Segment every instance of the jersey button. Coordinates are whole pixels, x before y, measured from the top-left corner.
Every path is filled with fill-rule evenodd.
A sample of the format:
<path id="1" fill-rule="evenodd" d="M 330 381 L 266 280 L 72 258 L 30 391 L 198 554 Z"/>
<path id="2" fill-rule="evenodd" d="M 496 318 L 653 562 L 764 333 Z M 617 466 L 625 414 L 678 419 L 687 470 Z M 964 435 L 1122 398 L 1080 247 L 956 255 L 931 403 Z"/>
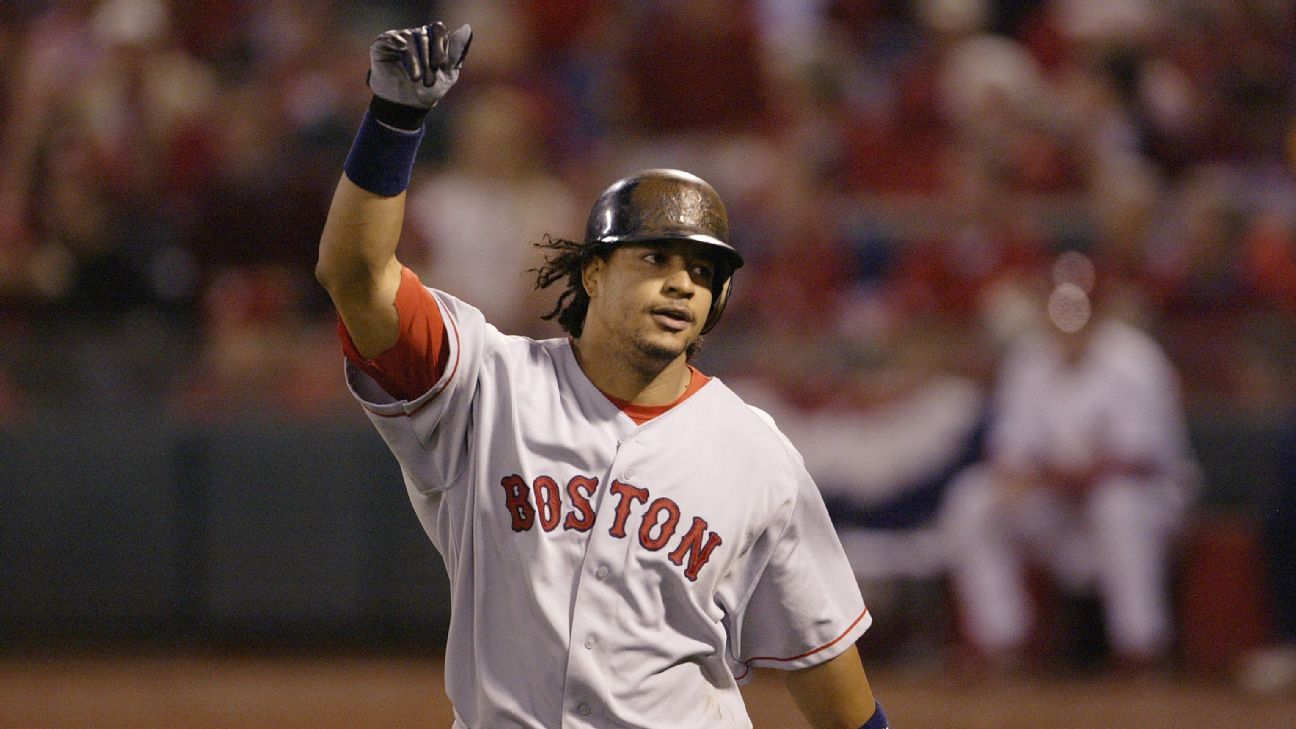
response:
<path id="1" fill-rule="evenodd" d="M 633 478 L 634 473 L 633 469 L 627 469 L 624 473 L 624 478 L 628 480 L 629 479 Z"/>
<path id="2" fill-rule="evenodd" d="M 601 581 L 606 579 L 609 573 L 609 570 L 607 566 L 601 566 L 597 568 L 595 574 L 596 578 Z"/>
<path id="3" fill-rule="evenodd" d="M 584 641 L 584 647 L 587 649 L 593 649 L 597 643 L 597 640 L 595 636 L 591 634 L 586 637 Z"/>
<path id="4" fill-rule="evenodd" d="M 591 712 L 590 707 L 586 704 L 580 704 L 577 708 L 577 713 L 582 716 L 589 716 Z"/>

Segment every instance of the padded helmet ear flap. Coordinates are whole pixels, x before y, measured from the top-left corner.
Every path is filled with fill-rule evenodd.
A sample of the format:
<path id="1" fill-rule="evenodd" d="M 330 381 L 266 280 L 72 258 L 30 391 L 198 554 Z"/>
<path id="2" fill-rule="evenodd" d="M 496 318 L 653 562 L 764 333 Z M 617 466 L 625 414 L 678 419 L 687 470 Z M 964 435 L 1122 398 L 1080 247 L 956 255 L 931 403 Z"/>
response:
<path id="1" fill-rule="evenodd" d="M 729 273 L 713 292 L 713 300 L 706 320 L 701 331 L 702 334 L 706 334 L 717 324 L 723 313 L 730 294 L 732 283 L 732 273 Z"/>

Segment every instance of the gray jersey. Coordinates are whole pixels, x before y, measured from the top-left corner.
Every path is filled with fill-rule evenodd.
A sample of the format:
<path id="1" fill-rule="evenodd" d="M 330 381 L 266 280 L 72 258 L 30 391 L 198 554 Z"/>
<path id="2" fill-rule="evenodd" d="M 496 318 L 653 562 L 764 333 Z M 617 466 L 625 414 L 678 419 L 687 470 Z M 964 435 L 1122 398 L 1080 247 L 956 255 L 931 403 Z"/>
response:
<path id="1" fill-rule="evenodd" d="M 447 650 L 447 690 L 460 726 L 481 729 L 561 727 L 610 728 L 751 727 L 738 690 L 753 667 L 804 668 L 841 654 L 866 630 L 871 620 L 815 485 L 796 451 L 765 414 L 748 406 L 717 378 L 663 414 L 639 426 L 588 381 L 565 338 L 540 341 L 500 334 L 475 308 L 442 292 L 434 292 L 449 337 L 449 359 L 439 382 L 415 401 L 395 400 L 348 361 L 348 382 L 401 465 L 411 501 L 423 526 L 445 561 L 451 582 L 452 614 Z"/>

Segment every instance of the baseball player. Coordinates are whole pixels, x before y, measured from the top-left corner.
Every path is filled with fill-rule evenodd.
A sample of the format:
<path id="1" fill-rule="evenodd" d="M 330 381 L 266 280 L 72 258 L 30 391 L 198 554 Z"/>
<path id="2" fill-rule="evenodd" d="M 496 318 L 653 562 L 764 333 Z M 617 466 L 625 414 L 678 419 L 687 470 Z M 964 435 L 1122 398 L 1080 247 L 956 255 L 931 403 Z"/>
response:
<path id="1" fill-rule="evenodd" d="M 727 213 L 713 188 L 695 176 L 672 170 L 647 170 L 616 182 L 594 204 L 584 242 L 552 240 L 538 285 L 566 284 L 552 313 L 569 337 L 538 341 L 500 333 L 471 304 L 424 286 L 394 255 L 402 223 L 405 194 L 425 115 L 456 81 L 472 38 L 468 25 L 451 33 L 439 23 L 381 34 L 371 47 L 371 104 L 347 158 L 322 236 L 317 274 L 339 310 L 348 384 L 399 461 L 415 512 L 446 563 L 452 593 L 446 688 L 460 729 L 588 727 L 751 727 L 738 688 L 757 666 L 787 669 L 786 685 L 813 727 L 844 729 L 887 727 L 853 645 L 871 621 L 820 497 L 798 454 L 769 419 L 688 363 L 701 337 L 720 318 L 740 256 L 728 243 Z"/>
<path id="2" fill-rule="evenodd" d="M 1160 347 L 1146 334 L 1108 314 L 1090 316 L 1090 296 L 1078 286 L 1063 281 L 1049 298 L 1049 327 L 1024 333 L 1009 349 L 1000 370 L 987 462 L 971 466 L 952 482 L 942 516 L 949 542 L 952 583 L 961 601 L 970 641 L 991 663 L 1007 666 L 1020 662 L 1034 618 L 1025 579 L 1028 566 L 1043 567 L 1067 593 L 1095 593 L 1102 603 L 1107 637 L 1115 657 L 1128 668 L 1154 666 L 1165 657 L 1173 637 L 1168 585 L 1170 546 L 1191 505 L 1197 481 L 1175 373 Z"/>

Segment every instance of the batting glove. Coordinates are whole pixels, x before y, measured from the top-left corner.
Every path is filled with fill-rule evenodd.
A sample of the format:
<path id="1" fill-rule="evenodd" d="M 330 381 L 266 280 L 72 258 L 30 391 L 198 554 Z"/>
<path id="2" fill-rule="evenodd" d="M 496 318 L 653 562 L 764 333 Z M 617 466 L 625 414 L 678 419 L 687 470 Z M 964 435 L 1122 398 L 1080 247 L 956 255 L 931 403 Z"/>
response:
<path id="1" fill-rule="evenodd" d="M 438 21 L 423 27 L 387 31 L 376 38 L 370 49 L 371 66 L 368 79 L 368 83 L 373 93 L 384 100 L 411 107 L 429 109 L 435 106 L 457 80 L 472 39 L 472 28 L 466 24 L 450 34 L 444 24 Z"/>

